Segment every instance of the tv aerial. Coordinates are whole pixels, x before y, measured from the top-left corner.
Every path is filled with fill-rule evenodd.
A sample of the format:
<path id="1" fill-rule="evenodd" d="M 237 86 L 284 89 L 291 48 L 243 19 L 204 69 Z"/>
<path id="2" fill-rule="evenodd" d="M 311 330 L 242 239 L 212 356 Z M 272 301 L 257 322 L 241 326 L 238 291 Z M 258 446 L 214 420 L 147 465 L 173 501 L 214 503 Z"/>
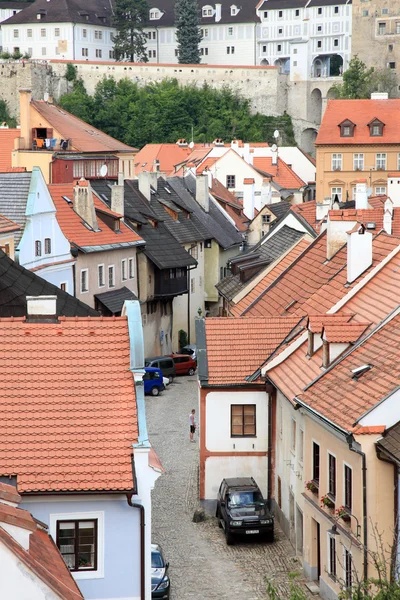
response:
<path id="1" fill-rule="evenodd" d="M 101 168 L 100 169 L 100 173 L 101 177 L 105 177 L 106 176 L 108 172 L 108 168 L 106 164 L 103 164 Z"/>

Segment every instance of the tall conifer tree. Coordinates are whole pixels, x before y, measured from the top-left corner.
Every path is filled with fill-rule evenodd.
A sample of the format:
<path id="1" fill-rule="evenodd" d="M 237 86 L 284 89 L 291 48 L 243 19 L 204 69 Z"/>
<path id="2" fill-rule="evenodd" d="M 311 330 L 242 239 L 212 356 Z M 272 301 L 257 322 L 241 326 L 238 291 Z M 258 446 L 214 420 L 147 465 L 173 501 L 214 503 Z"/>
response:
<path id="1" fill-rule="evenodd" d="M 113 24 L 118 33 L 114 36 L 114 49 L 116 60 L 122 60 L 127 59 L 132 62 L 136 61 L 141 62 L 147 62 L 148 58 L 146 50 L 146 36 L 143 31 L 143 27 L 148 20 L 149 14 L 149 6 L 147 0 L 116 0 L 114 11 Z"/>
<path id="2" fill-rule="evenodd" d="M 184 64 L 196 64 L 200 63 L 200 55 L 199 44 L 201 40 L 200 26 L 200 15 L 197 0 L 176 0 L 175 7 L 175 22 L 177 30 L 176 34 L 178 42 L 178 55 L 179 63 Z"/>

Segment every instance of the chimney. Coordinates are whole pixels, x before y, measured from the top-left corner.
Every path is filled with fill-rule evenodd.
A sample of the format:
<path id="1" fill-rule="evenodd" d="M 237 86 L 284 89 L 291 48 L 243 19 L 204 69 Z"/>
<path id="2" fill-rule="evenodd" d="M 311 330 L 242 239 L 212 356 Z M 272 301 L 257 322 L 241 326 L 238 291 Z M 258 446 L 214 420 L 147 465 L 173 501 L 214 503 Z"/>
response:
<path id="1" fill-rule="evenodd" d="M 209 211 L 209 181 L 208 174 L 204 173 L 196 176 L 196 201 L 204 210 L 207 214 Z"/>
<path id="2" fill-rule="evenodd" d="M 243 158 L 248 164 L 252 164 L 252 161 L 251 163 L 252 158 L 250 155 L 250 147 L 249 143 L 244 143 L 243 150 Z"/>
<path id="3" fill-rule="evenodd" d="M 188 143 L 186 139 L 184 138 L 182 138 L 177 140 L 176 144 L 181 147 L 188 147 Z"/>
<path id="4" fill-rule="evenodd" d="M 211 171 L 205 171 L 208 177 L 208 187 L 211 189 L 213 185 L 213 175 Z"/>
<path id="5" fill-rule="evenodd" d="M 219 22 L 221 20 L 222 10 L 222 4 L 220 3 L 216 3 L 215 6 L 215 22 Z"/>
<path id="6" fill-rule="evenodd" d="M 317 222 L 322 221 L 327 215 L 329 211 L 331 204 L 331 199 L 329 198 L 325 198 L 323 202 L 317 202 L 316 205 L 316 218 Z"/>
<path id="7" fill-rule="evenodd" d="M 155 159 L 153 163 L 153 172 L 159 172 L 160 170 L 160 161 L 157 159 Z"/>
<path id="8" fill-rule="evenodd" d="M 98 225 L 92 191 L 89 182 L 83 178 L 81 178 L 74 187 L 73 206 L 76 213 L 94 230 L 98 230 Z"/>
<path id="9" fill-rule="evenodd" d="M 278 162 L 278 151 L 277 149 L 275 150 L 271 150 L 272 161 L 272 165 L 276 166 Z"/>
<path id="10" fill-rule="evenodd" d="M 159 177 L 164 176 L 164 179 L 166 179 L 166 174 L 159 171 L 157 172 L 150 172 L 149 175 L 150 186 L 154 188 L 154 190 L 157 190 L 157 182 Z"/>
<path id="11" fill-rule="evenodd" d="M 27 321 L 46 320 L 52 321 L 57 320 L 57 310 L 56 306 L 57 302 L 57 296 L 49 295 L 45 295 L 41 296 L 26 296 L 27 304 Z"/>
<path id="12" fill-rule="evenodd" d="M 272 191 L 270 181 L 268 178 L 263 178 L 261 188 L 260 205 L 260 209 L 265 205 L 271 204 L 272 196 Z"/>
<path id="13" fill-rule="evenodd" d="M 372 93 L 371 94 L 371 100 L 387 100 L 388 98 L 388 93 L 386 92 L 374 92 Z"/>
<path id="14" fill-rule="evenodd" d="M 392 214 L 387 208 L 384 213 L 383 224 L 383 229 L 385 230 L 387 234 L 391 235 L 392 233 Z"/>
<path id="15" fill-rule="evenodd" d="M 308 330 L 308 347 L 307 354 L 309 357 L 313 356 L 314 352 L 314 334 L 309 328 Z"/>
<path id="16" fill-rule="evenodd" d="M 20 99 L 20 116 L 21 138 L 23 138 L 24 148 L 27 149 L 31 149 L 32 147 L 31 125 L 30 116 L 30 105 L 32 96 L 30 89 L 19 89 Z"/>
<path id="17" fill-rule="evenodd" d="M 347 232 L 347 279 L 348 283 L 352 283 L 367 269 L 372 265 L 372 234 L 368 232 L 363 224 L 356 223 L 352 230 Z"/>
<path id="18" fill-rule="evenodd" d="M 355 205 L 356 210 L 365 209 L 369 208 L 368 207 L 367 184 L 367 179 L 360 179 L 356 181 Z"/>
<path id="19" fill-rule="evenodd" d="M 224 142 L 222 138 L 217 138 L 213 141 L 213 145 L 217 147 L 222 147 L 224 146 Z"/>
<path id="20" fill-rule="evenodd" d="M 330 361 L 329 343 L 325 340 L 323 340 L 322 353 L 322 367 L 326 369 L 327 368 L 329 367 Z"/>
<path id="21" fill-rule="evenodd" d="M 347 232 L 349 227 L 353 227 L 354 221 L 350 223 L 346 221 L 332 219 L 329 212 L 327 223 L 327 232 L 326 236 L 327 252 L 327 260 L 331 259 L 334 254 L 344 245 L 345 245 L 348 239 Z"/>
<path id="22" fill-rule="evenodd" d="M 392 201 L 394 207 L 400 207 L 400 172 L 396 172 L 394 173 L 388 173 L 388 178 L 387 182 L 388 186 L 387 191 L 387 195 Z"/>
<path id="23" fill-rule="evenodd" d="M 113 185 L 111 188 L 111 210 L 123 216 L 124 216 L 124 175 L 121 171 L 118 174 L 118 184 Z"/>
<path id="24" fill-rule="evenodd" d="M 243 207 L 243 211 L 246 217 L 251 221 L 254 217 L 254 184 L 255 182 L 253 178 L 245 178 L 243 182 L 244 184 Z"/>
<path id="25" fill-rule="evenodd" d="M 150 202 L 151 197 L 150 186 L 150 179 L 149 172 L 145 171 L 142 171 L 138 173 L 138 180 L 139 190 L 144 197 Z"/>

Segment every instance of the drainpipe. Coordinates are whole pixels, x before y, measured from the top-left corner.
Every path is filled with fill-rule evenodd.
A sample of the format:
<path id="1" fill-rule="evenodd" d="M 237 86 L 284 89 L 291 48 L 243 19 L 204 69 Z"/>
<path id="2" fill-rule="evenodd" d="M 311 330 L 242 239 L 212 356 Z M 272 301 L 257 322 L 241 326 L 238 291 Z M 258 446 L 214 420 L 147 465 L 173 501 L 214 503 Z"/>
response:
<path id="1" fill-rule="evenodd" d="M 268 471 L 267 494 L 267 498 L 270 504 L 272 498 L 272 430 L 273 432 L 272 423 L 272 404 L 275 399 L 275 394 L 271 393 L 269 394 L 268 413 Z"/>
<path id="2" fill-rule="evenodd" d="M 130 492 L 127 496 L 127 500 L 129 507 L 140 509 L 140 555 L 141 559 L 140 578 L 140 589 L 141 587 L 140 596 L 141 600 L 145 600 L 145 510 L 143 505 L 136 503 L 132 502 L 132 494 Z"/>
<path id="3" fill-rule="evenodd" d="M 73 60 L 75 60 L 75 29 L 76 25 L 77 24 L 73 23 Z"/>
<path id="4" fill-rule="evenodd" d="M 368 542 L 367 535 L 367 493 L 366 474 L 367 470 L 366 463 L 366 457 L 365 453 L 353 446 L 354 439 L 353 436 L 349 436 L 348 442 L 350 451 L 352 451 L 360 455 L 362 459 L 362 469 L 363 491 L 363 538 L 364 569 L 364 581 L 367 581 L 368 575 L 368 553 L 367 546 Z"/>

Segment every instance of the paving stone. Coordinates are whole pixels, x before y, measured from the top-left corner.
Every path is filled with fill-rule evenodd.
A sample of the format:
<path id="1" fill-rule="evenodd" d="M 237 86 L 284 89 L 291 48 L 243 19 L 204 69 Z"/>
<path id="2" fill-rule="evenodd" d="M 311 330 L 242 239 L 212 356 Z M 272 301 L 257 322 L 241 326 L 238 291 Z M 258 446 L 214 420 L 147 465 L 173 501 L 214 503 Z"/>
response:
<path id="1" fill-rule="evenodd" d="M 200 508 L 198 483 L 199 479 L 199 459 L 198 434 L 195 443 L 189 442 L 189 413 L 194 407 L 198 417 L 198 394 L 197 377 L 179 377 L 158 397 L 146 397 L 146 408 L 149 437 L 166 471 L 156 482 L 152 495 L 152 538 L 154 543 L 160 543 L 170 564 L 171 600 L 267 600 L 266 585 L 267 580 L 272 580 L 283 598 L 287 599 L 290 588 L 289 573 L 301 572 L 301 563 L 296 556 L 290 543 L 280 530 L 276 527 L 276 540 L 273 544 L 243 542 L 227 547 L 222 530 L 218 528 L 217 520 L 213 517 L 199 523 L 192 523 L 194 511 Z M 314 598 L 303 584 L 305 580 L 299 577 L 306 598 Z"/>

